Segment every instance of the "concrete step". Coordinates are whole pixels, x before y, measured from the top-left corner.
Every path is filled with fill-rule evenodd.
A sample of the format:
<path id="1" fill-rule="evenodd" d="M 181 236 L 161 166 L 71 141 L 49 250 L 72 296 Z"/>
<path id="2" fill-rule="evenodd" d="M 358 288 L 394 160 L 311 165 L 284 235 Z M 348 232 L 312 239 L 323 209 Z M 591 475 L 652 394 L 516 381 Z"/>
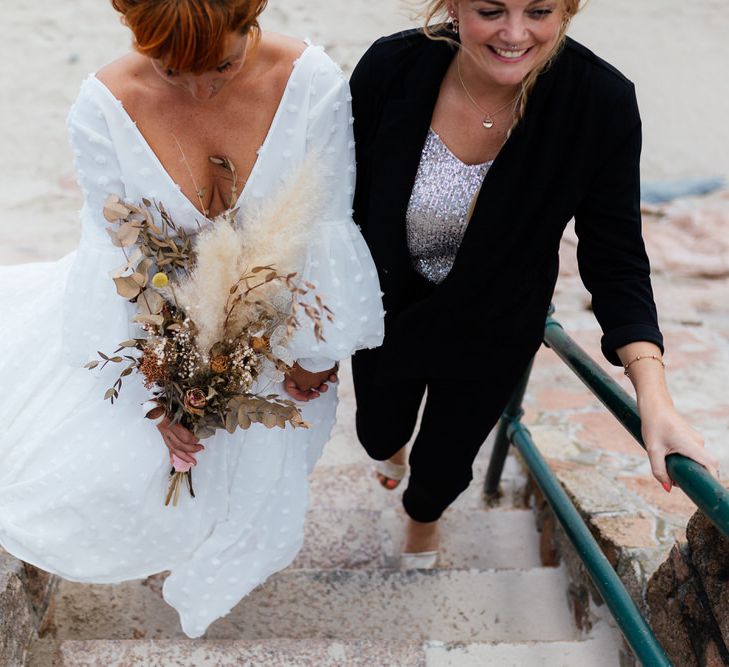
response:
<path id="1" fill-rule="evenodd" d="M 532 642 L 510 643 L 471 643 L 445 644 L 438 642 L 427 642 L 424 649 L 426 657 L 425 663 L 426 667 L 617 667 L 621 664 L 620 649 L 620 638 L 611 627 L 595 627 L 589 638 L 578 641 Z"/>
<path id="2" fill-rule="evenodd" d="M 344 509 L 354 509 L 381 510 L 400 507 L 402 494 L 407 484 L 407 478 L 396 489 L 391 491 L 383 488 L 375 478 L 371 463 L 358 463 L 340 464 L 329 466 L 317 466 L 310 477 L 310 503 L 312 507 L 322 507 Z M 465 510 L 480 509 L 489 509 L 492 505 L 487 504 L 482 494 L 482 485 L 486 465 L 480 462 L 474 466 L 474 480 L 466 490 L 458 497 L 451 507 Z M 525 478 L 521 471 L 510 471 L 510 475 L 505 474 L 501 486 L 503 495 L 495 506 L 504 509 L 524 508 L 522 496 L 525 483 Z M 517 467 L 516 461 L 509 456 L 510 469 Z"/>
<path id="3" fill-rule="evenodd" d="M 576 639 L 576 632 L 566 599 L 567 581 L 561 568 L 535 568 L 521 571 L 433 570 L 429 571 L 365 570 L 310 571 L 290 570 L 277 574 L 243 600 L 229 615 L 213 624 L 206 635 L 210 639 L 249 639 L 304 638 L 401 640 L 404 627 L 410 640 L 471 641 L 547 641 Z M 56 600 L 57 636 L 62 639 L 182 638 L 176 613 L 164 603 L 156 587 L 135 581 L 111 586 L 84 585 L 62 581 Z"/>
<path id="4" fill-rule="evenodd" d="M 323 639 L 246 641 L 234 640 L 131 640 L 61 641 L 55 648 L 55 667 L 128 667 L 135 665 L 147 667 L 278 667 L 316 666 L 321 667 L 444 667 L 595 667 L 616 667 L 619 663 L 618 649 L 605 632 L 586 640 L 569 642 L 542 642 L 497 644 L 477 643 L 446 644 L 439 642 L 389 641 L 367 640 L 345 641 Z M 52 661 L 36 653 L 31 655 L 29 667 L 50 667 Z"/>
<path id="5" fill-rule="evenodd" d="M 420 667 L 425 665 L 425 651 L 421 642 L 394 642 L 367 640 L 346 642 L 321 639 L 293 640 L 284 639 L 261 641 L 190 640 L 132 641 L 64 641 L 59 644 L 55 658 L 55 667 L 129 667 L 136 665 L 147 667 L 250 667 L 371 667 L 376 664 L 385 667 Z M 38 661 L 28 667 L 45 667 L 49 665 Z"/>
<path id="6" fill-rule="evenodd" d="M 396 568 L 402 548 L 403 530 L 405 515 L 401 508 L 347 510 L 338 508 L 322 508 L 318 506 L 310 510 L 307 520 L 304 546 L 292 567 L 307 569 L 359 569 Z M 540 566 L 539 537 L 535 527 L 535 519 L 531 510 L 474 509 L 466 511 L 454 507 L 445 513 L 441 522 L 441 551 L 439 563 L 442 568 L 513 569 L 527 569 Z"/>

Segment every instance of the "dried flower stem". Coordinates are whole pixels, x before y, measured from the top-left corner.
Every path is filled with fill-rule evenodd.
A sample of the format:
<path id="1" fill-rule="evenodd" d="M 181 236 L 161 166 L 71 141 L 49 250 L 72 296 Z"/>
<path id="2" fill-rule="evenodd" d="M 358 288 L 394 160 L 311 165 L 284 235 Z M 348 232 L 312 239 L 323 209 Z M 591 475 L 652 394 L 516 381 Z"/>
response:
<path id="1" fill-rule="evenodd" d="M 205 193 L 205 189 L 200 189 L 195 179 L 184 151 L 181 144 L 173 132 L 173 137 L 182 156 L 182 161 L 186 168 L 195 189 L 202 213 L 205 217 L 209 217 L 209 211 L 205 206 L 202 198 Z"/>

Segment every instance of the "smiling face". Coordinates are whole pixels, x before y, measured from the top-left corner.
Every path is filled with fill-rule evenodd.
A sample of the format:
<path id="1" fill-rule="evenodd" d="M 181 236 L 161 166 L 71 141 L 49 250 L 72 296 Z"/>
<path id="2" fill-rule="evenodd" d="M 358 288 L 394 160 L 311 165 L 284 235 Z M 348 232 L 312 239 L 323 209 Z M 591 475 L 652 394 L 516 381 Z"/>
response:
<path id="1" fill-rule="evenodd" d="M 240 71 L 244 65 L 248 36 L 239 32 L 230 32 L 225 38 L 222 60 L 212 69 L 201 73 L 179 72 L 169 67 L 161 60 L 151 59 L 152 65 L 156 73 L 170 84 L 183 89 L 196 100 L 201 101 L 209 100 L 216 96 Z"/>
<path id="2" fill-rule="evenodd" d="M 564 15 L 562 4 L 563 0 L 454 0 L 448 7 L 450 16 L 458 19 L 460 40 L 465 62 L 477 69 L 479 75 L 494 84 L 505 86 L 515 86 L 521 83 L 530 71 L 542 66 L 551 55 L 559 37 Z"/>

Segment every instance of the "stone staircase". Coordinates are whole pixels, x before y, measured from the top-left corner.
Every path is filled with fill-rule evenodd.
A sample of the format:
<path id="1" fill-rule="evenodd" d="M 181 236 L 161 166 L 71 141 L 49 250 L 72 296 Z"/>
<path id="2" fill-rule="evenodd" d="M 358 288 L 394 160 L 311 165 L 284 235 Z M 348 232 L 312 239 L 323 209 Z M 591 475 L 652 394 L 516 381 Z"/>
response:
<path id="1" fill-rule="evenodd" d="M 113 586 L 92 586 L 61 581 L 55 598 L 55 636 L 39 640 L 31 649 L 28 664 L 34 667 L 222 666 L 379 666 L 480 667 L 484 666 L 615 667 L 619 664 L 620 638 L 603 612 L 596 614 L 592 631 L 586 637 L 577 631 L 567 600 L 568 581 L 564 569 L 541 567 L 534 515 L 520 500 L 525 481 L 517 462 L 510 458 L 505 471 L 504 494 L 497 507 L 487 507 L 479 492 L 490 448 L 486 445 L 477 462 L 474 482 L 443 518 L 440 569 L 428 571 L 401 571 L 397 569 L 403 514 L 399 504 L 400 491 L 387 492 L 378 485 L 353 435 L 353 394 L 344 369 L 339 423 L 311 482 L 311 502 L 305 544 L 295 563 L 245 598 L 229 616 L 214 623 L 203 640 L 188 640 L 180 631 L 176 614 L 160 597 L 161 575 Z"/>

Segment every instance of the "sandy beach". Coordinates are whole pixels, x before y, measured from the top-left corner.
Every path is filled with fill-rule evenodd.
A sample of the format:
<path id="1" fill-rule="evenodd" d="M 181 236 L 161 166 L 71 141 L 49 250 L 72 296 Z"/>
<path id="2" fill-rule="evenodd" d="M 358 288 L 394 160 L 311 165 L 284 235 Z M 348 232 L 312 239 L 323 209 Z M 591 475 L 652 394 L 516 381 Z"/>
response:
<path id="1" fill-rule="evenodd" d="M 4 130 L 0 135 L 0 264 L 55 258 L 74 248 L 77 238 L 77 214 L 80 202 L 63 121 L 84 77 L 129 49 L 129 35 L 106 0 L 76 0 L 71 3 L 36 3 L 24 0 L 4 9 L 0 32 L 0 59 L 6 93 L 0 100 L 0 121 Z M 572 35 L 614 64 L 636 82 L 644 120 L 645 138 L 643 173 L 649 179 L 729 175 L 729 95 L 721 84 L 729 57 L 724 37 L 729 31 L 729 14 L 724 0 L 697 0 L 689 4 L 676 0 L 592 0 L 573 25 Z M 272 0 L 262 18 L 263 28 L 302 37 L 323 45 L 348 73 L 367 46 L 377 37 L 414 25 L 411 6 L 392 0 L 351 0 L 346 3 L 330 3 L 323 0 Z"/>

